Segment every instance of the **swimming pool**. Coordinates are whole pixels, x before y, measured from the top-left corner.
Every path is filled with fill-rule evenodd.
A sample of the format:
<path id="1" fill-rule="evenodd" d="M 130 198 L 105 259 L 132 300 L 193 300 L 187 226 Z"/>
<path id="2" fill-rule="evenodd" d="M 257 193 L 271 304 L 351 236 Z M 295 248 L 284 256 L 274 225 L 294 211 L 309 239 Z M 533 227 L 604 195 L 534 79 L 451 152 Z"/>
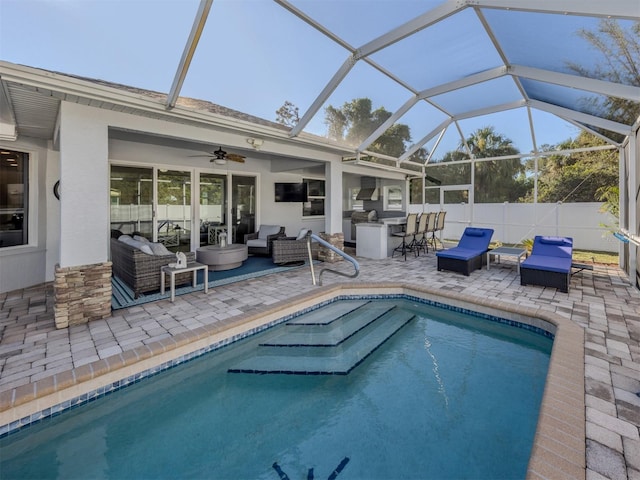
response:
<path id="1" fill-rule="evenodd" d="M 261 343 L 269 343 L 280 334 L 275 328 L 198 359 L 1 439 L 3 478 L 23 477 L 164 478 L 187 477 L 230 478 L 279 478 L 278 469 L 292 479 L 306 477 L 312 468 L 317 478 L 326 478 L 341 464 L 340 478 L 460 478 L 479 477 L 524 478 L 549 361 L 551 339 L 538 332 L 508 326 L 488 319 L 401 299 L 402 308 L 419 314 L 358 364 L 348 375 L 264 375 L 228 373 Z"/>

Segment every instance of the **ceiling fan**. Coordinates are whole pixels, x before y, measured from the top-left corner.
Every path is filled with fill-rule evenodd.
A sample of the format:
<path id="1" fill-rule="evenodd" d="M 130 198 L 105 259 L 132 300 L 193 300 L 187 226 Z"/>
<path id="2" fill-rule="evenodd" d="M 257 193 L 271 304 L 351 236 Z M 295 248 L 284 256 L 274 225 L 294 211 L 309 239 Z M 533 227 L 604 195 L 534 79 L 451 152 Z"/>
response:
<path id="1" fill-rule="evenodd" d="M 245 163 L 245 156 L 240 155 L 232 153 L 228 153 L 220 147 L 216 150 L 205 155 L 195 155 L 191 157 L 201 157 L 205 156 L 210 158 L 210 162 L 212 162 L 218 165 L 226 165 L 227 160 L 236 162 L 241 163 Z"/>

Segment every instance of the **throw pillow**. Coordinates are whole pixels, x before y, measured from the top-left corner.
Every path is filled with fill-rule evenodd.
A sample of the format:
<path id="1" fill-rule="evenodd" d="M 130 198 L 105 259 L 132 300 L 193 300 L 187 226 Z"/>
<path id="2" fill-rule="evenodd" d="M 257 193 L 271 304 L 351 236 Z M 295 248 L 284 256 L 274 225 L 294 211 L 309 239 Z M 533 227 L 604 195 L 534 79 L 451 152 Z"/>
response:
<path id="1" fill-rule="evenodd" d="M 569 243 L 565 238 L 559 237 L 540 237 L 539 242 L 543 244 L 556 245 L 564 245 Z"/>
<path id="2" fill-rule="evenodd" d="M 309 230 L 305 228 L 302 228 L 299 233 L 296 239 L 297 240 L 303 240 L 306 236 Z"/>
<path id="3" fill-rule="evenodd" d="M 149 246 L 152 251 L 154 255 L 158 256 L 169 255 L 173 255 L 173 253 L 167 249 L 165 245 L 161 243 L 149 243 Z"/>
<path id="4" fill-rule="evenodd" d="M 148 244 L 143 243 L 145 242 L 139 242 L 142 244 L 136 248 L 140 249 L 139 250 L 146 254 L 150 255 L 154 255 L 153 251 L 151 249 Z"/>
<path id="5" fill-rule="evenodd" d="M 153 255 L 153 252 L 147 243 L 148 242 L 143 242 L 132 238 L 128 235 L 122 235 L 119 240 L 126 244 L 131 246 L 149 255 Z"/>
<path id="6" fill-rule="evenodd" d="M 146 243 L 150 243 L 150 241 L 146 238 L 142 236 L 136 235 L 134 235 L 133 238 L 135 240 Z"/>

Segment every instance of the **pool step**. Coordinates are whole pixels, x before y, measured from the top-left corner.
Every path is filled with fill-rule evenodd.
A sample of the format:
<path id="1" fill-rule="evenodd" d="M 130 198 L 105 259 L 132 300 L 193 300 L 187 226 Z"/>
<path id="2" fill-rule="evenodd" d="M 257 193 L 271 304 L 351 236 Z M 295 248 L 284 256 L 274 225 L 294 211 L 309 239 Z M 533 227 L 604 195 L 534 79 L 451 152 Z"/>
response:
<path id="1" fill-rule="evenodd" d="M 353 311 L 371 303 L 369 300 L 341 300 L 343 301 L 334 302 L 305 314 L 295 318 L 286 324 L 291 327 L 298 326 L 302 329 L 304 327 L 311 327 L 312 331 L 317 325 L 329 325 L 334 322 L 339 320 Z"/>
<path id="2" fill-rule="evenodd" d="M 319 339 L 313 338 L 307 333 L 287 332 L 257 347 L 256 355 L 238 363 L 227 371 L 234 373 L 322 375 L 320 374 L 347 374 L 394 334 L 415 317 L 415 314 L 389 304 L 378 304 L 374 303 L 362 306 L 344 316 L 340 322 L 332 322 L 335 327 L 328 332 L 323 324 L 316 327 L 321 330 L 318 334 Z"/>
<path id="3" fill-rule="evenodd" d="M 282 347 L 327 347 L 336 346 L 345 341 L 394 308 L 393 304 L 384 303 L 380 304 L 373 303 L 359 306 L 354 308 L 334 319 L 328 313 L 322 318 L 322 322 L 315 323 L 305 322 L 289 323 L 281 335 L 273 338 L 266 342 L 260 344 L 261 346 Z"/>

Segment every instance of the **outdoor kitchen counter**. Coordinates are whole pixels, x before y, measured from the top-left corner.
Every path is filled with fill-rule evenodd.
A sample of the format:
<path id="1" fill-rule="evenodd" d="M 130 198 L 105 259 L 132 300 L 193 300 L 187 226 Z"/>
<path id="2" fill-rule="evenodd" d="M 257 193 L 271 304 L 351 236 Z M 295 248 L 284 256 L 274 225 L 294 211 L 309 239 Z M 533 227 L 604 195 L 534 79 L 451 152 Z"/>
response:
<path id="1" fill-rule="evenodd" d="M 406 222 L 406 217 L 383 218 L 377 223 L 361 223 L 356 225 L 357 232 L 356 251 L 356 256 L 372 259 L 382 259 L 391 256 L 394 248 L 401 244 L 401 238 L 392 236 L 393 232 L 400 231 Z"/>

